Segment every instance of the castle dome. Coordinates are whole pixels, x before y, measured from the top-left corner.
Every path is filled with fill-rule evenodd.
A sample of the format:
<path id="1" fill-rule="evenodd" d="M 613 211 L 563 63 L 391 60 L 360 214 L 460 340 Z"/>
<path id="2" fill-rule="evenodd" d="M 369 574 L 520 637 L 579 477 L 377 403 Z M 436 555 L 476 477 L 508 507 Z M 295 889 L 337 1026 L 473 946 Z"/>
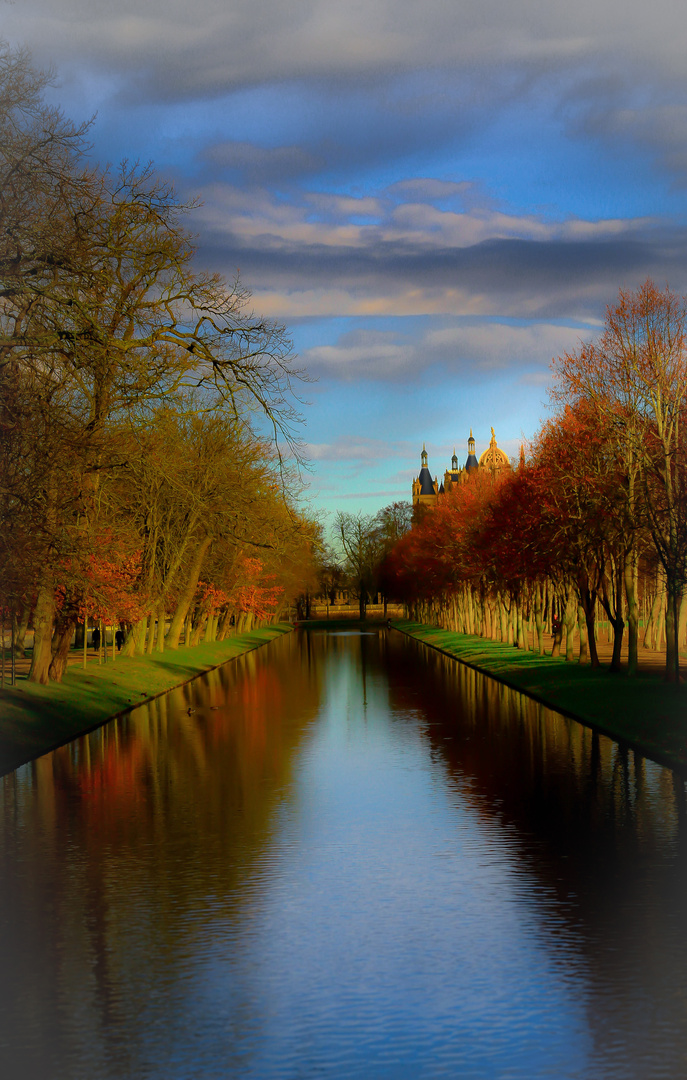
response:
<path id="1" fill-rule="evenodd" d="M 484 451 L 479 460 L 479 467 L 490 470 L 493 473 L 498 473 L 505 469 L 510 469 L 510 461 L 506 453 L 497 446 L 494 430 L 492 426 L 491 433 L 491 439 L 489 447 Z"/>

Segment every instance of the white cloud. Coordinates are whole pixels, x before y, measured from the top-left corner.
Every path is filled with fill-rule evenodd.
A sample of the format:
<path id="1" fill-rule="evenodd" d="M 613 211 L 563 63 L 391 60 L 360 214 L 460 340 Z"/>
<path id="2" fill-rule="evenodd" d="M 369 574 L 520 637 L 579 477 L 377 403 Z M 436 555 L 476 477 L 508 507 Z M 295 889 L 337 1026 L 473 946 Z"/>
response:
<path id="1" fill-rule="evenodd" d="M 386 331 L 360 329 L 343 334 L 335 344 L 307 349 L 300 357 L 305 368 L 319 378 L 347 381 L 382 381 L 411 383 L 432 367 L 451 377 L 460 373 L 471 381 L 488 373 L 520 369 L 528 374 L 523 379 L 534 384 L 544 384 L 549 381 L 549 366 L 552 358 L 577 348 L 581 341 L 595 336 L 593 329 L 546 323 L 515 325 L 485 320 L 478 323 L 456 321 L 438 328 L 430 328 L 413 336 Z M 364 444 L 356 443 L 358 450 L 362 444 L 377 453 L 377 443 L 365 440 Z M 353 444 L 345 442 L 336 446 L 345 446 L 347 454 Z"/>
<path id="2" fill-rule="evenodd" d="M 341 436 L 331 443 L 306 443 L 306 453 L 310 460 L 315 461 L 359 463 L 369 464 L 401 456 L 413 456 L 414 450 L 409 443 L 402 440 L 388 442 L 383 440 L 363 437 Z"/>

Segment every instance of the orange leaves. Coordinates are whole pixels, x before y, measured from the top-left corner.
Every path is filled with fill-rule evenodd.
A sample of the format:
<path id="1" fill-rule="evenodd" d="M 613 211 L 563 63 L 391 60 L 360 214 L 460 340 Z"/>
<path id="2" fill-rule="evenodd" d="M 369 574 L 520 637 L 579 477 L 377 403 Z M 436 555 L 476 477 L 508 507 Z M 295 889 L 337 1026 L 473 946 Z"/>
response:
<path id="1" fill-rule="evenodd" d="M 100 618 L 111 623 L 122 621 L 135 622 L 146 612 L 147 598 L 138 590 L 141 568 L 141 551 L 130 553 L 121 552 L 112 533 L 101 535 L 98 554 L 92 552 L 80 561 L 68 559 L 62 562 L 62 582 L 58 588 L 56 597 L 58 609 L 69 608 L 80 620 L 87 617 Z"/>
<path id="2" fill-rule="evenodd" d="M 232 606 L 241 612 L 250 613 L 257 619 L 265 618 L 277 610 L 279 600 L 284 591 L 283 586 L 275 583 L 275 575 L 265 572 L 262 561 L 254 557 L 242 554 L 235 563 L 231 577 L 224 588 L 207 582 L 200 582 L 198 600 L 208 611 Z"/>

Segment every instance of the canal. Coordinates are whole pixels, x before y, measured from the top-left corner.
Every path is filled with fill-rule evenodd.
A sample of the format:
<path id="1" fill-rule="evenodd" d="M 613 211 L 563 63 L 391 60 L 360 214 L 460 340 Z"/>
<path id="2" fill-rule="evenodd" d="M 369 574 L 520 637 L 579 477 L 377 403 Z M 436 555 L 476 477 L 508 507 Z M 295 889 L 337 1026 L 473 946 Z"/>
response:
<path id="1" fill-rule="evenodd" d="M 211 1078 L 409 1078 L 672 1080 L 687 1073 L 687 829 L 685 785 L 677 775 L 394 632 L 297 632 L 258 650 L 3 778 L 0 811 L 0 1073 L 4 1080 L 207 1080 Z"/>

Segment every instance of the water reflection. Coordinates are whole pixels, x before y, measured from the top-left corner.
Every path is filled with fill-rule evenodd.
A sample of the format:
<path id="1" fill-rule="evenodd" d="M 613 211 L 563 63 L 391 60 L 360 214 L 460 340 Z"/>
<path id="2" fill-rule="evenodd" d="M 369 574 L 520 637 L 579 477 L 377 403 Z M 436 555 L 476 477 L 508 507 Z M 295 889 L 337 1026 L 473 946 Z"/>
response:
<path id="1" fill-rule="evenodd" d="M 408 648 L 422 658 L 431 692 L 422 694 L 426 728 L 436 758 L 444 762 L 454 790 L 479 816 L 508 834 L 513 858 L 510 872 L 519 881 L 520 901 L 535 915 L 537 930 L 564 978 L 573 964 L 585 977 L 586 1018 L 594 1049 L 594 1076 L 681 1076 L 687 1048 L 687 840 L 684 780 L 673 772 L 484 676 L 414 642 Z M 407 677 L 407 662 L 395 656 L 391 663 L 394 706 L 402 711 L 416 703 L 417 681 Z"/>
<path id="2" fill-rule="evenodd" d="M 678 1077 L 687 1054 L 685 785 L 669 771 L 398 634 L 371 634 L 310 632 L 281 639 L 4 778 L 0 824 L 1 1047 L 4 1078 L 289 1077 Z"/>

